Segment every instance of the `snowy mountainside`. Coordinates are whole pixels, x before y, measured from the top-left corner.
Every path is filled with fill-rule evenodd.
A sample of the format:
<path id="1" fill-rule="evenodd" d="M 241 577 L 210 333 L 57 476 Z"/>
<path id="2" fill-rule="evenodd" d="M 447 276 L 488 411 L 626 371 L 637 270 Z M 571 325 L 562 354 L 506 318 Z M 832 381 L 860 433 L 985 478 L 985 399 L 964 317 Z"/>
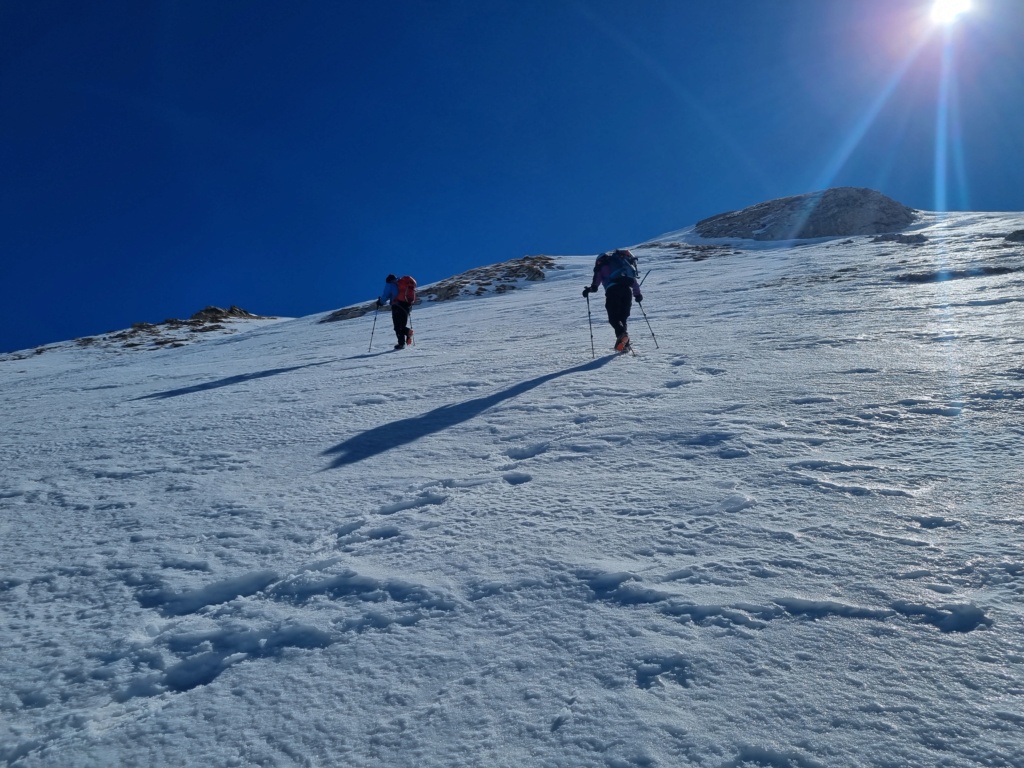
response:
<path id="1" fill-rule="evenodd" d="M 1 364 L 0 593 L 4 647 L 0 659 L 0 762 L 11 766 L 204 765 L 231 766 L 1014 766 L 1024 751 L 1024 554 L 1021 550 L 1024 246 L 1004 240 L 1024 214 L 926 215 L 917 245 L 858 237 L 780 246 L 671 233 L 635 249 L 646 277 L 644 315 L 635 309 L 630 328 L 639 356 L 613 356 L 600 294 L 589 298 L 597 357 L 592 357 L 583 289 L 593 257 L 559 257 L 545 279 L 508 293 L 425 304 L 414 312 L 417 346 L 395 353 L 381 330 L 369 352 L 370 316 L 322 325 L 320 316 L 244 324 L 239 332 L 145 354 L 108 354 L 71 344 Z"/>

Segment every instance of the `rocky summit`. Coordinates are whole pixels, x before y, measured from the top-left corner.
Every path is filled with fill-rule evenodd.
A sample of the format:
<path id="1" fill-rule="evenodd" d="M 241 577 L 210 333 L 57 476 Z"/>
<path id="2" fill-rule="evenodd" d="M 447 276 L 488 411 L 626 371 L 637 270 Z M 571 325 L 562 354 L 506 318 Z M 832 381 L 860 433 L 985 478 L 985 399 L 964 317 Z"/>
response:
<path id="1" fill-rule="evenodd" d="M 874 235 L 897 232 L 912 224 L 917 219 L 917 212 L 876 191 L 862 188 L 843 187 L 768 201 L 737 211 L 723 213 L 697 222 L 696 231 L 703 238 L 736 238 L 769 241 Z"/>

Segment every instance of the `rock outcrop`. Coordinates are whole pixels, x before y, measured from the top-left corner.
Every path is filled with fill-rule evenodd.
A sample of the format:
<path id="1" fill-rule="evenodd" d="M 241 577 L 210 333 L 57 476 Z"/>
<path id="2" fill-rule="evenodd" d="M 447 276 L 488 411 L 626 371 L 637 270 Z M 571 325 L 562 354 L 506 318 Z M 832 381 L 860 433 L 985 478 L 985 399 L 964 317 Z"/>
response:
<path id="1" fill-rule="evenodd" d="M 696 224 L 696 233 L 705 238 L 737 238 L 768 241 L 876 235 L 901 231 L 915 221 L 917 212 L 876 191 L 860 188 L 844 187 L 764 202 L 739 211 L 723 213 L 700 221 Z"/>
<path id="2" fill-rule="evenodd" d="M 267 319 L 267 318 L 253 314 L 232 304 L 229 309 L 224 309 L 214 306 L 209 306 L 193 314 L 190 319 L 193 321 L 210 322 L 221 322 L 232 319 Z"/>
<path id="3" fill-rule="evenodd" d="M 479 296 L 489 293 L 502 293 L 514 290 L 521 281 L 537 281 L 545 279 L 546 271 L 555 268 L 554 258 L 545 255 L 529 256 L 471 270 L 418 289 L 418 302 L 429 301 L 444 301 L 463 296 Z M 360 317 L 374 310 L 374 302 L 343 308 L 328 315 L 319 322 L 332 322 Z"/>
<path id="4" fill-rule="evenodd" d="M 226 325 L 235 320 L 263 320 L 275 318 L 253 314 L 233 305 L 228 309 L 209 306 L 195 313 L 187 320 L 171 318 L 159 323 L 139 322 L 132 324 L 131 328 L 94 337 L 85 337 L 74 340 L 79 347 L 95 346 L 103 348 L 121 347 L 127 349 L 158 349 L 166 347 L 179 347 L 198 340 L 197 334 L 202 334 L 222 331 L 228 333 L 235 332 Z"/>
<path id="5" fill-rule="evenodd" d="M 905 245 L 922 245 L 928 242 L 928 238 L 924 235 L 919 233 L 911 235 L 896 233 L 888 233 L 876 237 L 871 241 L 877 243 L 892 242 Z"/>

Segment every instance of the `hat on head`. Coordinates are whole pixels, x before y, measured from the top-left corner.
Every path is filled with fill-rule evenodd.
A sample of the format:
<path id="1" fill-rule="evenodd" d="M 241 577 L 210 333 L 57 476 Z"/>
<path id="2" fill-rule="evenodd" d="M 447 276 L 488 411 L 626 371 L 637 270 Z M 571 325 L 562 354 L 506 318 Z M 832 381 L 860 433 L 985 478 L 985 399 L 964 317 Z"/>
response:
<path id="1" fill-rule="evenodd" d="M 386 283 L 396 282 L 397 278 L 394 274 L 389 274 L 386 279 Z"/>

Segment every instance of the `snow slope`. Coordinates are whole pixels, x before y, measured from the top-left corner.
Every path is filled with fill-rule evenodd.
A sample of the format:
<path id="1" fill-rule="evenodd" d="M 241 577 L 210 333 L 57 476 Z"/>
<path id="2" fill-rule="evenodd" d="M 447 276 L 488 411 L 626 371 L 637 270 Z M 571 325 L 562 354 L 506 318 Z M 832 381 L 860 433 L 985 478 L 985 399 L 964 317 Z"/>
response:
<path id="1" fill-rule="evenodd" d="M 1001 239 L 1024 224 L 1023 214 L 957 214 L 924 222 L 925 245 L 832 240 L 787 247 L 699 242 L 683 231 L 635 249 L 648 275 L 644 305 L 659 346 L 637 312 L 630 327 L 639 356 L 612 356 L 600 296 L 590 299 L 598 357 L 592 360 L 584 299 L 593 257 L 561 257 L 547 280 L 501 295 L 432 304 L 414 312 L 417 346 L 396 354 L 384 316 L 367 353 L 372 317 L 323 325 L 319 317 L 243 323 L 241 332 L 154 353 L 61 345 L 40 355 L 0 360 L 0 648 L 0 763 L 27 766 L 1019 766 L 1024 764 L 1024 572 L 1021 449 L 1024 397 L 1024 248 Z"/>

